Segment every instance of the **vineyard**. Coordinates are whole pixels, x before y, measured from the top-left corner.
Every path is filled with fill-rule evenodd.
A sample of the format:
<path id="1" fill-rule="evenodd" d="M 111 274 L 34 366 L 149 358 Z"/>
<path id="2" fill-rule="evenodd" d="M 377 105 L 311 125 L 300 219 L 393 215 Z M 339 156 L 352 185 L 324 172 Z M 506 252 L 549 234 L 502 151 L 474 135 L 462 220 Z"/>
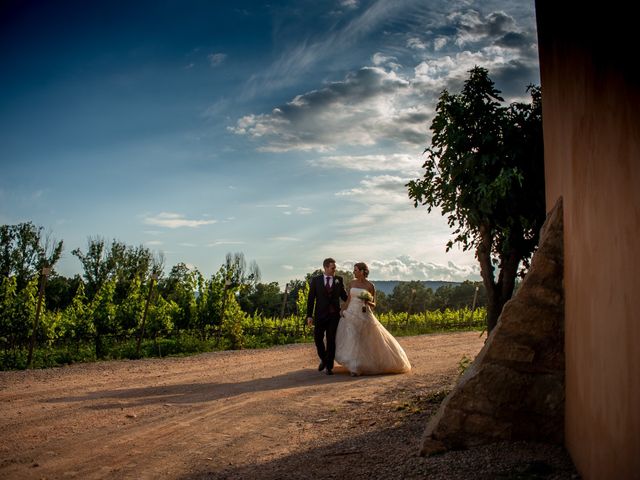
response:
<path id="1" fill-rule="evenodd" d="M 215 288 L 213 281 L 206 282 L 200 295 L 191 297 L 188 310 L 171 300 L 158 296 L 151 302 L 146 301 L 150 286 L 134 282 L 125 298 L 115 303 L 115 282 L 106 282 L 92 301 L 88 300 L 81 285 L 70 304 L 65 309 L 48 311 L 44 306 L 38 312 L 38 297 L 37 282 L 33 281 L 19 292 L 11 279 L 3 279 L 1 291 L 3 302 L 0 306 L 0 370 L 23 369 L 29 367 L 41 368 L 100 359 L 128 359 L 182 355 L 218 350 L 260 348 L 283 344 L 313 342 L 313 328 L 306 325 L 304 315 L 296 314 L 280 317 L 268 316 L 260 313 L 248 314 L 241 309 L 233 292 Z M 404 336 L 447 331 L 482 330 L 485 325 L 486 310 L 482 307 L 473 311 L 468 308 L 427 311 L 417 313 L 395 312 L 379 313 L 379 320 L 395 336 Z M 307 288 L 303 288 L 298 292 L 297 311 L 305 312 Z M 36 323 L 36 313 L 41 313 Z M 33 328 L 37 324 L 36 336 Z"/>
<path id="2" fill-rule="evenodd" d="M 196 268 L 179 262 L 165 276 L 162 258 L 157 258 L 146 246 L 134 247 L 115 240 L 109 244 L 101 238 L 90 239 L 85 253 L 77 248 L 72 253 L 82 264 L 83 274 L 68 279 L 56 273 L 54 267 L 62 252 L 62 242 L 48 243 L 41 228 L 29 223 L 0 226 L 0 370 L 39 368 L 104 359 L 128 359 L 184 355 L 207 351 L 264 348 L 275 345 L 312 342 L 312 331 L 305 322 L 309 279 L 321 271 L 310 272 L 304 280 L 289 280 L 283 293 L 277 282 L 261 283 L 259 269 L 254 261 L 248 268 L 242 253 L 228 254 L 217 272 L 207 278 Z M 463 282 L 456 286 L 444 285 L 434 291 L 418 281 L 397 282 L 391 294 L 376 292 L 376 312 L 382 324 L 396 336 L 403 336 L 437 332 L 483 329 L 486 322 L 486 294 L 480 283 Z M 347 285 L 353 279 L 351 272 L 338 271 Z"/>

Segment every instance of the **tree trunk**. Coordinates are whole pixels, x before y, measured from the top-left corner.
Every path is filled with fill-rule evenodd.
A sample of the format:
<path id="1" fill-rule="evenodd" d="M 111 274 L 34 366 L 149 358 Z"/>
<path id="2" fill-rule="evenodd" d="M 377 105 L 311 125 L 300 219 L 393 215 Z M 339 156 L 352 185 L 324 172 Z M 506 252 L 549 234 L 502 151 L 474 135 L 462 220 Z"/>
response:
<path id="1" fill-rule="evenodd" d="M 491 261 L 492 238 L 489 226 L 483 225 L 479 227 L 481 239 L 476 254 L 480 264 L 482 278 L 487 294 L 487 330 L 489 334 L 497 324 L 498 319 L 506 302 L 511 298 L 514 289 L 517 270 L 521 256 L 517 250 L 513 249 L 501 257 L 499 278 L 497 284 L 494 280 L 494 268 Z"/>
<path id="2" fill-rule="evenodd" d="M 104 351 L 102 339 L 102 335 L 101 334 L 97 332 L 95 336 L 95 344 L 96 358 L 98 359 L 102 359 L 104 355 Z"/>
<path id="3" fill-rule="evenodd" d="M 515 285 L 515 281 L 519 264 L 522 256 L 517 250 L 512 249 L 501 258 L 500 271 L 498 284 L 501 298 L 503 299 L 503 305 L 511 298 Z"/>
<path id="4" fill-rule="evenodd" d="M 486 225 L 480 225 L 479 229 L 480 233 L 480 242 L 476 251 L 476 255 L 480 264 L 481 276 L 486 290 L 487 298 L 487 331 L 490 333 L 496 323 L 501 310 L 497 310 L 498 298 L 498 290 L 494 278 L 494 268 L 491 261 L 492 240 L 490 227 Z"/>

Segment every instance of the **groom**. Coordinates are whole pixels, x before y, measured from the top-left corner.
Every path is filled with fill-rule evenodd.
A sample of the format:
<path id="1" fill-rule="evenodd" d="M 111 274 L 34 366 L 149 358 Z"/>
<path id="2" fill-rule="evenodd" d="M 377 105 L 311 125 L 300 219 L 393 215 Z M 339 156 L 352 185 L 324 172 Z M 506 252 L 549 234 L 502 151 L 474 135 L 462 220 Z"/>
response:
<path id="1" fill-rule="evenodd" d="M 335 259 L 328 258 L 323 261 L 324 274 L 312 278 L 308 297 L 307 312 L 307 322 L 309 326 L 314 325 L 314 339 L 320 361 L 318 370 L 323 371 L 326 367 L 326 374 L 331 376 L 334 364 L 336 335 L 340 314 L 340 299 L 346 301 L 348 297 L 344 285 L 342 277 L 335 276 L 336 266 Z M 323 340 L 326 334 L 326 348 Z"/>

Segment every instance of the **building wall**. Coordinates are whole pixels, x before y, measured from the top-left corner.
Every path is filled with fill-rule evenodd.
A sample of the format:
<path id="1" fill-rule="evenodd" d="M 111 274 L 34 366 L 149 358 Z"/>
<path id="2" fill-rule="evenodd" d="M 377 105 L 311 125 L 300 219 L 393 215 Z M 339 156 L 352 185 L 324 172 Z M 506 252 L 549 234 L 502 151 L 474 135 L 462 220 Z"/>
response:
<path id="1" fill-rule="evenodd" d="M 613 12 L 591 10 L 583 3 L 577 8 L 558 2 L 538 0 L 536 5 L 543 100 L 543 118 L 547 209 L 552 208 L 558 197 L 563 196 L 565 259 L 564 277 L 565 297 L 566 413 L 565 431 L 567 448 L 577 468 L 585 479 L 640 479 L 640 84 L 632 71 L 637 63 L 637 38 L 637 28 L 623 8 L 607 5 Z"/>

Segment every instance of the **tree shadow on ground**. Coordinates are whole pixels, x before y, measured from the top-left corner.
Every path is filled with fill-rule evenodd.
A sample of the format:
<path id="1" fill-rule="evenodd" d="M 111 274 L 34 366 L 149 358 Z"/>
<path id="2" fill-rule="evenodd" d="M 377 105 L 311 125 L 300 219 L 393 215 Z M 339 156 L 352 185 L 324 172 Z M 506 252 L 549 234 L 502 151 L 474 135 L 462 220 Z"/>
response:
<path id="1" fill-rule="evenodd" d="M 311 448 L 307 445 L 301 446 L 300 450 L 270 461 L 236 465 L 230 463 L 222 466 L 211 467 L 196 465 L 191 474 L 183 476 L 180 480 L 240 480 L 255 479 L 266 480 L 285 479 L 289 480 L 316 479 L 362 479 L 409 480 L 414 479 L 447 480 L 575 480 L 580 478 L 565 449 L 560 445 L 531 442 L 503 442 L 457 451 L 451 451 L 437 456 L 419 457 L 422 434 L 428 419 L 436 410 L 439 403 L 426 399 L 417 412 L 386 414 L 378 406 L 379 416 L 374 410 L 367 413 L 376 419 L 375 426 L 365 433 L 344 434 L 347 425 L 337 425 L 334 437 L 330 432 L 320 443 Z M 216 459 L 216 452 L 211 452 L 212 458 Z M 372 402 L 380 406 L 384 402 Z"/>
<path id="2" fill-rule="evenodd" d="M 204 403 L 241 395 L 246 393 L 275 390 L 284 390 L 305 387 L 321 387 L 325 385 L 346 382 L 366 381 L 366 377 L 350 377 L 342 367 L 336 367 L 334 376 L 322 375 L 308 368 L 290 372 L 266 378 L 260 378 L 239 382 L 205 382 L 183 383 L 111 390 L 93 391 L 82 395 L 57 397 L 46 401 L 50 403 L 87 402 L 87 408 L 94 409 L 104 409 L 141 406 L 157 404 L 187 404 Z"/>

